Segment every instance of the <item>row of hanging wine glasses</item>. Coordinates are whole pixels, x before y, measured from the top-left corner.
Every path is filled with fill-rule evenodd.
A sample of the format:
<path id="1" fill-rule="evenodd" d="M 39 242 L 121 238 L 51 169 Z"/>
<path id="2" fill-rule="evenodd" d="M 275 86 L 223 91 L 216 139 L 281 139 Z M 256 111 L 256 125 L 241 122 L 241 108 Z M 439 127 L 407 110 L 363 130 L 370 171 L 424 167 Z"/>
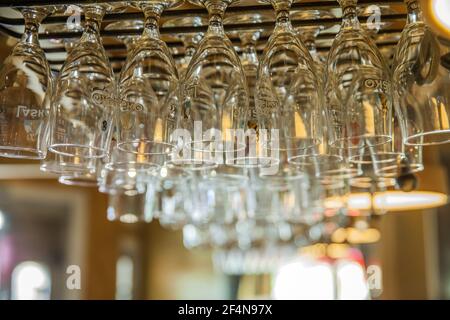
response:
<path id="1" fill-rule="evenodd" d="M 29 7 L 21 9 L 26 22 L 24 36 L 4 63 L 1 73 L 0 155 L 7 157 L 41 159 L 41 170 L 58 174 L 61 183 L 99 186 L 100 191 L 110 194 L 109 218 L 119 217 L 124 222 L 149 221 L 156 216 L 164 226 L 186 228 L 186 242 L 189 247 L 189 235 L 207 235 L 208 242 L 226 243 L 224 234 L 239 243 L 254 243 L 254 239 L 294 239 L 299 243 L 329 215 L 345 212 L 345 202 L 329 207 L 325 200 L 330 196 L 346 195 L 352 187 L 375 189 L 391 187 L 395 182 L 408 189 L 414 188 L 414 173 L 423 169 L 422 145 L 447 142 L 449 133 L 448 115 L 449 79 L 447 48 L 425 27 L 416 1 L 407 0 L 408 20 L 394 57 L 392 75 L 384 58 L 370 37 L 359 24 L 355 0 L 339 0 L 343 12 L 341 28 L 325 61 L 314 51 L 313 39 L 318 29 L 305 29 L 305 44 L 290 23 L 290 0 L 272 0 L 276 18 L 275 27 L 261 57 L 256 56 L 255 43 L 261 30 L 257 27 L 239 34 L 244 48 L 241 60 L 223 29 L 225 10 L 232 0 L 202 0 L 190 2 L 207 7 L 209 14 L 209 27 L 205 35 L 193 34 L 183 36 L 188 48 L 183 68 L 177 68 L 166 44 L 160 40 L 158 25 L 162 10 L 179 5 L 180 1 L 147 0 L 122 3 L 84 5 L 84 33 L 78 42 L 68 42 L 68 56 L 56 80 L 52 79 L 49 67 L 37 38 L 38 26 L 44 17 L 60 7 Z M 129 5 L 139 8 L 145 15 L 143 35 L 123 38 L 127 46 L 128 56 L 117 82 L 106 55 L 99 32 L 104 12 L 119 12 Z M 119 22 L 109 28 L 141 28 L 140 22 Z M 256 22 L 265 20 L 264 14 L 239 17 Z M 201 23 L 188 17 L 168 24 Z M 129 202 L 138 207 L 131 211 L 120 208 Z M 249 134 L 238 137 L 239 129 Z"/>

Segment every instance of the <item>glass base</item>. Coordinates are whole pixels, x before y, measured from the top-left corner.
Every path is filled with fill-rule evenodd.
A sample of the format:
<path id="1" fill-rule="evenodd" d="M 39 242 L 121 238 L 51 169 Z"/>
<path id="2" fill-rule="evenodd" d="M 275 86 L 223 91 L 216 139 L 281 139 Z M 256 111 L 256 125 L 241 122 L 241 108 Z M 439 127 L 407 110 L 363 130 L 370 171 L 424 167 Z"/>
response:
<path id="1" fill-rule="evenodd" d="M 70 186 L 89 187 L 97 187 L 98 185 L 97 179 L 90 175 L 61 175 L 58 180 L 59 183 Z"/>
<path id="2" fill-rule="evenodd" d="M 387 178 L 396 178 L 401 171 L 403 170 L 409 173 L 417 173 L 424 170 L 424 165 L 422 164 L 411 164 L 407 165 L 399 165 L 401 166 L 394 165 L 381 168 L 377 172 L 380 177 Z"/>
<path id="3" fill-rule="evenodd" d="M 0 146 L 0 157 L 19 159 L 41 160 L 45 159 L 46 154 L 43 152 L 39 150 L 28 148 L 20 148 L 14 147 Z"/>
<path id="4" fill-rule="evenodd" d="M 226 160 L 226 165 L 239 168 L 257 168 L 262 169 L 267 168 L 278 167 L 280 163 L 280 159 L 269 157 L 237 157 L 235 158 Z"/>
<path id="5" fill-rule="evenodd" d="M 368 189 L 370 189 L 374 183 L 377 187 L 383 189 L 383 188 L 394 187 L 396 183 L 395 179 L 392 178 L 378 177 L 377 181 L 373 181 L 371 178 L 365 177 L 356 177 L 349 180 L 350 187 L 351 186 L 355 188 Z"/>
<path id="6" fill-rule="evenodd" d="M 374 136 L 358 136 L 343 138 L 338 139 L 330 141 L 330 146 L 334 148 L 341 149 L 360 149 L 372 147 L 382 145 L 388 143 L 392 141 L 392 137 L 388 135 L 376 135 Z"/>
<path id="7" fill-rule="evenodd" d="M 355 164 L 368 165 L 372 164 L 383 165 L 388 165 L 394 163 L 396 163 L 399 158 L 403 155 L 402 153 L 390 152 L 376 152 L 375 150 L 375 154 L 371 155 L 366 153 L 363 155 L 356 155 L 352 156 L 349 158 L 349 162 Z"/>
<path id="8" fill-rule="evenodd" d="M 172 153 L 174 146 L 171 144 L 167 143 L 148 140 L 136 140 L 130 141 L 121 142 L 117 144 L 117 149 L 126 152 L 139 155 L 148 156 L 168 155 Z"/>
<path id="9" fill-rule="evenodd" d="M 167 165 L 177 168 L 186 169 L 184 170 L 193 171 L 210 170 L 218 167 L 218 164 L 216 162 L 212 161 L 193 159 L 174 159 L 176 160 L 171 160 L 167 162 Z"/>
<path id="10" fill-rule="evenodd" d="M 72 164 L 67 164 L 56 161 L 42 161 L 40 167 L 40 171 L 48 173 L 59 174 L 61 175 L 66 174 L 82 173 L 82 172 L 86 171 L 86 167 L 79 166 Z"/>
<path id="11" fill-rule="evenodd" d="M 437 131 L 431 131 L 410 136 L 405 139 L 405 144 L 408 145 L 417 146 L 438 145 L 448 143 L 450 142 L 450 130 L 439 130 Z"/>
<path id="12" fill-rule="evenodd" d="M 50 151 L 63 156 L 73 157 L 77 157 L 89 159 L 103 158 L 107 153 L 105 149 L 90 146 L 74 144 L 54 144 L 50 146 L 49 151 Z"/>

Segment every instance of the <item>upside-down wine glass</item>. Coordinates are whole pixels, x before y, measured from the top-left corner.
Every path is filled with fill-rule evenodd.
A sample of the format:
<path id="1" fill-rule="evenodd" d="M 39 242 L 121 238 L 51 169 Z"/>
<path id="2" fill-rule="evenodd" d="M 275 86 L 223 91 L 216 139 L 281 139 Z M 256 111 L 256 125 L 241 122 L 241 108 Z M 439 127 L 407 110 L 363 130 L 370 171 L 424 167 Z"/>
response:
<path id="1" fill-rule="evenodd" d="M 265 147 L 270 150 L 278 150 L 281 161 L 290 160 L 303 150 L 318 145 L 322 141 L 321 110 L 321 92 L 314 63 L 308 50 L 298 37 L 290 22 L 289 11 L 292 0 L 270 0 L 276 12 L 276 25 L 263 53 L 258 70 L 258 80 L 256 88 L 256 108 L 261 119 L 261 128 L 268 130 L 279 130 L 279 139 L 278 146 L 272 146 L 272 139 Z M 291 90 L 295 90 L 295 94 L 290 95 Z M 288 104 L 287 99 L 293 99 Z"/>
<path id="2" fill-rule="evenodd" d="M 404 118 L 405 126 L 404 143 L 417 146 L 446 143 L 450 141 L 450 122 L 449 118 L 450 96 L 449 85 L 450 87 L 449 47 L 439 40 L 426 25 L 422 18 L 422 12 L 417 0 L 404 0 L 408 8 L 408 18 L 407 23 L 403 31 L 394 56 L 396 67 L 394 71 L 395 89 L 395 96 L 401 114 Z"/>
<path id="3" fill-rule="evenodd" d="M 39 44 L 38 35 L 39 26 L 43 19 L 55 10 L 52 6 L 44 6 L 42 7 L 24 7 L 19 8 L 25 20 L 25 28 L 23 36 L 13 49 L 12 53 L 3 62 L 0 72 L 0 156 L 11 158 L 34 159 L 44 159 L 47 152 L 47 131 L 50 114 L 50 101 L 53 91 L 53 82 L 50 68 L 44 53 Z"/>
<path id="4" fill-rule="evenodd" d="M 102 19 L 106 11 L 110 11 L 121 6 L 118 4 L 104 4 L 91 4 L 83 6 L 85 17 L 85 25 L 84 32 L 80 40 L 70 53 L 59 74 L 52 106 L 54 114 L 51 127 L 49 151 L 65 156 L 91 159 L 102 158 L 107 154 L 112 132 L 114 116 L 114 110 L 116 106 L 116 88 L 113 71 L 110 65 L 99 34 Z"/>
<path id="5" fill-rule="evenodd" d="M 128 57 L 122 70 L 119 82 L 119 95 L 121 102 L 118 112 L 118 141 L 117 148 L 125 152 L 130 152 L 144 156 L 151 161 L 148 156 L 153 154 L 158 155 L 164 154 L 169 155 L 172 151 L 171 134 L 175 127 L 175 114 L 178 102 L 177 92 L 178 82 L 178 73 L 167 45 L 160 39 L 158 22 L 164 9 L 180 4 L 179 0 L 164 1 L 156 0 L 136 1 L 135 5 L 144 12 L 145 17 L 144 30 L 142 35 L 137 42 L 133 51 Z"/>
<path id="6" fill-rule="evenodd" d="M 343 13 L 341 29 L 334 40 L 328 56 L 326 94 L 327 92 L 327 106 L 332 126 L 330 134 L 330 144 L 337 148 L 355 150 L 389 143 L 391 139 L 392 113 L 392 99 L 390 72 L 383 58 L 375 44 L 365 32 L 361 30 L 356 11 L 357 0 L 339 0 Z M 347 96 L 349 87 L 359 90 L 350 93 L 349 97 L 354 97 L 352 107 L 346 106 L 338 102 L 337 96 Z M 351 86 L 356 74 L 360 74 L 362 83 L 358 86 Z"/>
<path id="7" fill-rule="evenodd" d="M 235 0 L 191 0 L 192 3 L 206 7 L 209 13 L 209 27 L 188 67 L 180 90 L 181 104 L 177 117 L 177 134 L 174 139 L 177 143 L 177 151 L 173 160 L 173 164 L 194 170 L 214 167 L 225 162 L 234 163 L 237 158 L 245 154 L 246 145 L 243 133 L 247 128 L 246 118 L 248 106 L 248 100 L 246 80 L 239 58 L 224 31 L 223 24 L 223 17 L 226 9 Z"/>

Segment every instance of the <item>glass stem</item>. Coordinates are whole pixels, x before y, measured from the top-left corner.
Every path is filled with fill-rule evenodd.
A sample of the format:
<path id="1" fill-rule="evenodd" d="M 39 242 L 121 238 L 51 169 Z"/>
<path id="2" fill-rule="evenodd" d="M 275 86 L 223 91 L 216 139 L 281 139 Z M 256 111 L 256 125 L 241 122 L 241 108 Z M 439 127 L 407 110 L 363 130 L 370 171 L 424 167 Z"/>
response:
<path id="1" fill-rule="evenodd" d="M 407 18 L 407 23 L 413 23 L 423 21 L 422 18 L 422 13 L 421 11 L 417 0 L 406 0 L 405 2 L 407 6 L 408 17 Z"/>
<path id="2" fill-rule="evenodd" d="M 191 46 L 187 46 L 185 52 L 185 56 L 188 61 L 190 61 L 190 60 L 193 56 L 194 55 L 196 50 L 195 47 Z"/>
<path id="3" fill-rule="evenodd" d="M 225 36 L 225 34 L 223 26 L 223 21 L 222 19 L 223 15 L 221 14 L 214 13 L 210 15 L 209 22 L 208 33 L 212 33 L 217 35 L 221 35 Z"/>
<path id="4" fill-rule="evenodd" d="M 145 17 L 144 32 L 143 36 L 160 39 L 159 26 L 159 22 L 163 9 L 161 6 L 155 5 L 145 5 L 143 9 L 144 15 Z"/>
<path id="5" fill-rule="evenodd" d="M 276 24 L 275 29 L 277 29 L 281 28 L 286 29 L 286 28 L 291 29 L 292 27 L 290 20 L 289 13 L 289 11 L 284 9 L 283 9 L 276 12 Z"/>
<path id="6" fill-rule="evenodd" d="M 258 65 L 258 60 L 256 48 L 257 40 L 260 35 L 259 31 L 254 33 L 245 33 L 241 34 L 241 41 L 243 49 L 243 51 L 242 60 L 252 64 L 254 65 Z"/>
<path id="7" fill-rule="evenodd" d="M 38 36 L 39 27 L 42 21 L 48 14 L 47 12 L 32 8 L 28 8 L 21 11 L 23 15 L 25 23 L 25 28 L 24 33 L 21 40 L 26 43 L 31 44 L 39 45 Z"/>
<path id="8" fill-rule="evenodd" d="M 102 7 L 98 6 L 89 6 L 85 8 L 85 30 L 82 37 L 80 41 L 92 42 L 99 43 L 100 41 L 100 28 L 101 24 L 105 11 Z"/>
<path id="9" fill-rule="evenodd" d="M 356 6 L 354 5 L 347 5 L 349 6 L 344 6 L 342 9 L 343 14 L 342 19 L 342 27 L 345 28 L 350 28 L 355 29 L 360 27 L 359 20 L 358 21 Z"/>

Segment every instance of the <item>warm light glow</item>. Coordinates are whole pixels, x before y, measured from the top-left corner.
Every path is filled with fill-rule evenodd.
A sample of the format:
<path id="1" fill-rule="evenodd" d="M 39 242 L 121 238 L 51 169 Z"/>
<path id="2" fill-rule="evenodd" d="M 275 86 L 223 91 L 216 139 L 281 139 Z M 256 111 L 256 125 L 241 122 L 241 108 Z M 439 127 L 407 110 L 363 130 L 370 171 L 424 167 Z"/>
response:
<path id="1" fill-rule="evenodd" d="M 430 1 L 431 3 L 432 8 L 432 12 L 438 23 L 442 24 L 443 27 L 449 29 L 450 31 L 450 1 L 446 0 L 433 0 L 435 1 Z"/>
<path id="2" fill-rule="evenodd" d="M 347 203 L 347 207 L 351 210 L 369 210 L 373 209 L 378 210 L 384 210 L 389 212 L 393 212 L 417 210 L 421 210 L 433 208 L 445 205 L 448 200 L 448 196 L 442 193 L 425 191 L 414 191 L 410 192 L 394 191 L 387 191 L 385 192 L 375 193 L 372 198 L 371 193 L 353 193 L 345 197 L 331 197 L 325 200 L 325 204 L 327 208 L 336 208 L 343 206 Z"/>
<path id="3" fill-rule="evenodd" d="M 304 247 L 300 249 L 301 254 L 305 254 L 314 258 L 329 257 L 333 259 L 338 259 L 346 257 L 348 255 L 349 245 L 340 243 L 333 243 L 329 244 L 325 243 L 319 243 Z"/>
<path id="4" fill-rule="evenodd" d="M 137 160 L 135 160 L 139 163 L 144 163 L 146 160 L 145 151 L 147 143 L 144 141 L 140 141 L 139 144 L 138 149 Z"/>
<path id="5" fill-rule="evenodd" d="M 450 0 L 421 0 L 421 6 L 423 13 L 425 19 L 428 26 L 437 34 L 450 39 Z"/>
<path id="6" fill-rule="evenodd" d="M 130 178 L 135 178 L 137 174 L 137 171 L 134 169 L 130 169 L 127 173 Z"/>
<path id="7" fill-rule="evenodd" d="M 133 273 L 134 269 L 134 265 L 133 260 L 130 256 L 124 255 L 117 260 L 116 267 L 116 300 L 131 300 L 133 297 L 133 279 L 134 275 Z"/>
<path id="8" fill-rule="evenodd" d="M 138 222 L 138 218 L 135 214 L 131 213 L 128 213 L 121 215 L 119 219 L 121 221 L 119 222 L 130 224 L 136 223 Z"/>
<path id="9" fill-rule="evenodd" d="M 298 138 L 306 138 L 307 136 L 306 132 L 306 128 L 303 120 L 298 113 L 295 113 L 295 137 Z"/>
<path id="10" fill-rule="evenodd" d="M 154 141 L 157 142 L 162 142 L 163 140 L 163 129 L 162 120 L 159 118 L 158 118 L 155 125 L 154 137 Z"/>
<path id="11" fill-rule="evenodd" d="M 375 135 L 375 120 L 373 108 L 375 107 L 369 102 L 365 101 L 364 100 L 363 104 L 365 127 L 365 134 L 370 135 Z"/>
<path id="12" fill-rule="evenodd" d="M 224 110 L 222 116 L 222 124 L 221 122 L 222 128 L 222 138 L 224 141 L 228 141 L 232 138 L 230 137 L 228 137 L 229 132 L 229 129 L 232 129 L 232 124 L 231 117 L 230 113 Z"/>
<path id="13" fill-rule="evenodd" d="M 369 296 L 369 290 L 368 285 L 365 278 L 365 272 L 361 265 L 356 262 L 352 261 L 345 261 L 340 261 L 337 267 L 338 295 L 340 300 L 366 300 Z"/>
<path id="14" fill-rule="evenodd" d="M 362 265 L 350 258 L 339 259 L 336 263 L 327 262 L 316 259 L 312 259 L 302 255 L 297 259 L 280 267 L 276 275 L 272 292 L 273 299 L 298 300 L 331 300 L 335 299 L 340 300 L 363 300 L 369 298 L 369 286 L 367 281 L 364 267 Z"/>
<path id="15" fill-rule="evenodd" d="M 11 292 L 13 300 L 46 300 L 50 299 L 50 292 L 51 284 L 50 275 L 46 267 L 39 263 L 32 261 L 21 262 L 13 271 L 12 276 L 12 290 Z"/>
<path id="16" fill-rule="evenodd" d="M 281 300 L 330 300 L 334 299 L 334 285 L 333 272 L 331 266 L 327 264 L 304 258 L 302 258 L 285 265 L 280 268 L 276 276 L 272 294 L 274 299 Z"/>
<path id="17" fill-rule="evenodd" d="M 344 243 L 346 242 L 352 244 L 364 244 L 375 243 L 379 241 L 381 237 L 380 231 L 374 228 L 361 229 L 351 227 L 347 228 L 340 228 L 335 231 L 332 236 L 331 240 L 336 243 Z"/>

